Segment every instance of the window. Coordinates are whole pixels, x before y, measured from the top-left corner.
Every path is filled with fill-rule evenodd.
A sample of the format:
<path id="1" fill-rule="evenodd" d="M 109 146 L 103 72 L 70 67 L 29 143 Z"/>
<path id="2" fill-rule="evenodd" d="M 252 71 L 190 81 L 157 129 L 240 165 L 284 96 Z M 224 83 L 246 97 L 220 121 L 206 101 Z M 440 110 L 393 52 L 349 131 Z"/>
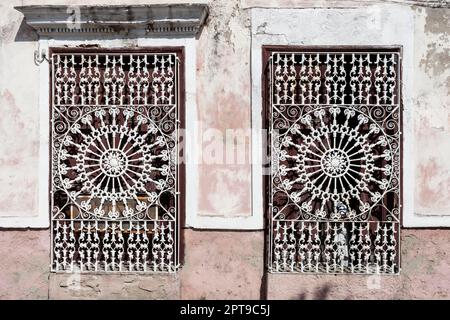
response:
<path id="1" fill-rule="evenodd" d="M 264 47 L 265 62 L 264 71 L 265 125 L 269 135 L 270 170 L 265 183 L 268 194 L 267 205 L 269 224 L 268 267 L 270 272 L 358 273 L 399 273 L 399 229 L 401 206 L 401 160 L 400 156 L 401 140 L 400 51 L 392 48 L 367 48 L 349 49 Z"/>
<path id="2" fill-rule="evenodd" d="M 179 219 L 182 203 L 180 199 L 182 187 L 183 169 L 178 163 L 179 148 L 178 141 L 179 131 L 183 126 L 183 104 L 181 90 L 183 51 L 179 48 L 137 50 L 69 49 L 53 48 L 51 52 L 51 188 L 52 271 L 107 272 L 175 272 L 178 266 L 179 240 Z"/>

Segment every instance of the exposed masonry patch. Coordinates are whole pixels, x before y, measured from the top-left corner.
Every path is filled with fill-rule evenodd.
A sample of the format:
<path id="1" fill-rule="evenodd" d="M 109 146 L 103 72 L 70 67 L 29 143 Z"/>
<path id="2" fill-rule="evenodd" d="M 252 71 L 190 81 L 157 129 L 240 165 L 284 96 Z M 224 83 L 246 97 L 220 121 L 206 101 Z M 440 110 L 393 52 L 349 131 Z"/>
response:
<path id="1" fill-rule="evenodd" d="M 138 286 L 138 288 L 144 291 L 150 292 L 154 292 L 155 290 L 154 288 L 150 288 L 146 286 L 141 283 L 139 283 Z M 163 288 L 163 286 L 159 286 L 159 288 Z"/>
<path id="2" fill-rule="evenodd" d="M 278 37 L 281 39 L 277 40 L 281 43 L 279 44 L 288 44 L 289 42 L 288 38 L 285 34 L 275 33 L 269 33 L 263 32 L 265 33 L 255 33 L 258 35 L 262 35 L 269 36 Z M 301 41 L 300 40 L 300 44 L 302 44 L 305 42 Z"/>
<path id="3" fill-rule="evenodd" d="M 210 9 L 207 24 L 212 31 L 213 47 L 214 56 L 215 60 L 211 59 L 211 63 L 220 64 L 216 60 L 220 59 L 224 54 L 220 47 L 226 44 L 230 46 L 235 50 L 236 45 L 233 39 L 234 34 L 238 32 L 242 32 L 242 29 L 247 29 L 248 36 L 250 33 L 250 23 L 249 14 L 245 11 L 241 10 L 241 6 L 240 1 L 236 0 L 222 2 L 212 2 L 210 5 Z"/>
<path id="4" fill-rule="evenodd" d="M 257 27 L 257 29 L 256 33 L 259 34 L 264 34 L 266 31 L 267 26 L 267 22 L 265 22 L 261 24 Z"/>
<path id="5" fill-rule="evenodd" d="M 243 0 L 243 6 L 245 9 L 250 8 L 272 8 L 295 9 L 349 9 L 365 7 L 372 5 L 393 4 L 400 4 L 419 7 L 442 8 L 450 7 L 450 2 L 447 0 L 324 0 L 320 1 L 314 0 L 304 0 L 298 3 L 294 1 L 289 1 L 277 0 L 264 2 L 264 0 Z"/>
<path id="6" fill-rule="evenodd" d="M 392 0 L 389 2 L 398 3 L 403 3 L 426 7 L 439 8 L 444 7 L 442 8 L 450 7 L 450 2 L 447 0 L 398 0 Z"/>
<path id="7" fill-rule="evenodd" d="M 434 9 L 426 9 L 425 12 L 426 18 L 424 28 L 424 32 L 430 37 L 435 39 L 435 41 L 428 44 L 427 47 L 427 51 L 420 63 L 420 66 L 424 67 L 425 72 L 431 77 L 435 76 L 439 76 L 447 72 L 450 66 L 450 55 L 447 53 L 450 48 L 450 10 Z M 447 78 L 447 88 L 450 81 L 450 78 Z"/>
<path id="8" fill-rule="evenodd" d="M 287 37 L 286 34 L 280 33 L 273 33 L 267 32 L 267 22 L 264 22 L 258 26 L 255 34 L 258 35 L 275 36 L 282 37 L 284 43 L 288 43 L 289 42 Z"/>
<path id="9" fill-rule="evenodd" d="M 425 57 L 421 61 L 420 65 L 424 67 L 425 72 L 431 77 L 435 76 L 439 76 L 443 74 L 448 72 L 450 65 L 450 56 L 448 53 L 449 47 L 443 48 L 442 43 L 430 43 L 427 47 L 428 49 Z M 450 79 L 448 77 L 447 80 L 446 87 L 448 88 L 449 83 Z M 448 37 L 444 40 L 448 42 Z"/>
<path id="10" fill-rule="evenodd" d="M 424 32 L 436 33 L 438 34 L 442 33 L 446 35 L 450 32 L 450 10 L 430 9 L 425 9 L 426 14 L 427 14 L 426 18 L 426 22 Z"/>
<path id="11" fill-rule="evenodd" d="M 54 282 L 56 279 L 56 285 L 50 286 L 49 299 L 54 299 L 67 298 L 71 299 L 79 297 L 86 298 L 98 297 L 99 298 L 107 298 L 113 296 L 117 296 L 121 298 L 157 299 L 178 298 L 180 288 L 179 277 L 169 277 L 154 275 L 150 277 L 137 275 L 122 275 L 119 277 L 115 276 L 111 277 L 108 275 L 83 275 L 79 276 L 63 274 L 50 274 Z"/>

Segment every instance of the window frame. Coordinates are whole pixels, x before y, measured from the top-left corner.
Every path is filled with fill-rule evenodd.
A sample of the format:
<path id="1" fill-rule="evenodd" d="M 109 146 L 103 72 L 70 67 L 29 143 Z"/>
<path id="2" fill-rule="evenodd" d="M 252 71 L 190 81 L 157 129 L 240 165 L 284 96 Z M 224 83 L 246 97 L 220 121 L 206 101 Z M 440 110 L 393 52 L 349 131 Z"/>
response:
<path id="1" fill-rule="evenodd" d="M 51 63 L 53 54 L 86 53 L 93 54 L 97 53 L 132 54 L 147 54 L 170 53 L 176 54 L 178 61 L 178 67 L 177 106 L 178 118 L 175 122 L 179 123 L 178 130 L 178 142 L 177 146 L 178 150 L 178 171 L 177 178 L 178 190 L 175 190 L 178 195 L 176 200 L 177 212 L 175 223 L 174 256 L 175 268 L 174 272 L 178 272 L 184 263 L 184 243 L 183 239 L 184 235 L 180 228 L 185 225 L 186 217 L 186 170 L 185 165 L 186 141 L 180 138 L 180 130 L 186 130 L 186 63 L 186 47 L 182 45 L 168 46 L 164 45 L 158 46 L 148 46 L 146 45 L 134 47 L 120 46 L 103 46 L 95 45 L 94 47 L 78 45 L 64 46 L 53 45 L 48 47 L 48 77 L 49 81 L 48 92 L 48 117 L 47 121 L 48 129 L 48 161 L 47 165 L 48 171 L 48 182 L 47 186 L 48 202 L 48 224 L 52 226 L 51 190 L 52 186 L 52 142 L 52 119 L 53 97 L 53 80 L 52 78 L 53 68 Z M 145 271 L 100 271 L 84 270 L 81 273 L 94 274 L 113 273 L 117 274 L 142 273 L 148 274 L 166 272 L 149 270 Z M 50 271 L 54 273 L 65 273 L 68 271 L 62 270 L 54 270 L 53 264 L 54 254 L 53 250 L 50 252 L 51 258 Z M 51 248 L 53 249 L 53 230 L 50 230 L 50 234 Z M 173 273 L 170 270 L 166 273 Z M 182 152 L 183 156 L 179 156 Z"/>
<path id="2" fill-rule="evenodd" d="M 286 52 L 300 54 L 308 52 L 319 53 L 326 53 L 331 52 L 336 53 L 381 52 L 390 52 L 398 54 L 398 60 L 397 88 L 399 112 L 400 119 L 399 138 L 400 167 L 399 170 L 400 179 L 399 184 L 399 216 L 397 241 L 398 271 L 394 273 L 376 273 L 382 275 L 398 275 L 401 271 L 401 230 L 403 226 L 403 219 L 404 215 L 403 210 L 403 169 L 404 125 L 403 121 L 404 117 L 403 88 L 403 46 L 395 45 L 287 45 L 261 45 L 261 102 L 262 100 L 261 115 L 262 119 L 261 126 L 263 133 L 264 131 L 263 141 L 268 141 L 262 147 L 262 159 L 268 159 L 268 169 L 263 162 L 262 167 L 262 171 L 266 170 L 271 168 L 271 149 L 269 135 L 269 113 L 272 98 L 269 91 L 270 81 L 270 73 L 268 70 L 272 53 L 277 52 L 281 53 Z M 272 252 L 271 223 L 270 197 L 271 192 L 270 187 L 271 174 L 264 174 L 262 178 L 262 190 L 263 194 L 262 205 L 264 214 L 265 236 L 265 245 L 264 265 L 268 272 L 277 274 L 281 272 L 273 272 L 270 267 L 272 263 Z M 360 274 L 349 272 L 299 272 L 295 271 L 292 273 L 309 274 L 313 273 L 322 274 Z M 327 105 L 322 103 L 312 104 L 313 105 Z M 344 103 L 335 105 L 346 105 Z"/>

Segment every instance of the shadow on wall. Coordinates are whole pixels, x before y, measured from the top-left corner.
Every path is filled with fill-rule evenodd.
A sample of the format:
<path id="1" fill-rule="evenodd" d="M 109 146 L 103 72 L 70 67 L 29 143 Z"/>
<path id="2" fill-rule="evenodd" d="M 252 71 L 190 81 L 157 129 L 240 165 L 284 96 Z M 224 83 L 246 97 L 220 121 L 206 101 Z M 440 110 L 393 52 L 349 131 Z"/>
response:
<path id="1" fill-rule="evenodd" d="M 24 17 L 21 22 L 17 32 L 14 40 L 19 42 L 22 41 L 36 41 L 38 40 L 38 36 L 35 30 L 28 25 L 26 23 Z"/>
<path id="2" fill-rule="evenodd" d="M 331 289 L 331 287 L 329 284 L 325 284 L 325 285 L 321 287 L 315 292 L 313 297 L 308 298 L 306 293 L 302 293 L 297 296 L 297 300 L 310 300 L 308 299 L 317 300 L 326 300 L 328 295 Z"/>

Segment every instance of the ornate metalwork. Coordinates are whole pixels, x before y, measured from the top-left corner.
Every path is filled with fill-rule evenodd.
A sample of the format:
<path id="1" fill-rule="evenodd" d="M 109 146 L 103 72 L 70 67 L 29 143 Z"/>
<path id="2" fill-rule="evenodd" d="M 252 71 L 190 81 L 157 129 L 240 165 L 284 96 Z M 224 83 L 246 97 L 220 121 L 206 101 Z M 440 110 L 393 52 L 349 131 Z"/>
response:
<path id="1" fill-rule="evenodd" d="M 400 104 L 399 75 L 400 57 L 398 52 L 318 52 L 272 52 L 269 61 L 269 105 L 267 117 L 270 138 L 271 166 L 269 182 L 270 241 L 269 268 L 270 272 L 381 273 L 398 273 L 399 267 L 400 176 Z"/>
<path id="2" fill-rule="evenodd" d="M 178 85 L 179 77 L 179 60 L 177 53 L 117 52 L 112 51 L 75 53 L 62 51 L 52 54 L 52 131 L 51 148 L 52 164 L 51 187 L 52 227 L 53 246 L 52 267 L 54 271 L 106 272 L 175 272 L 178 266 L 178 216 L 179 212 L 178 153 L 179 105 Z"/>

